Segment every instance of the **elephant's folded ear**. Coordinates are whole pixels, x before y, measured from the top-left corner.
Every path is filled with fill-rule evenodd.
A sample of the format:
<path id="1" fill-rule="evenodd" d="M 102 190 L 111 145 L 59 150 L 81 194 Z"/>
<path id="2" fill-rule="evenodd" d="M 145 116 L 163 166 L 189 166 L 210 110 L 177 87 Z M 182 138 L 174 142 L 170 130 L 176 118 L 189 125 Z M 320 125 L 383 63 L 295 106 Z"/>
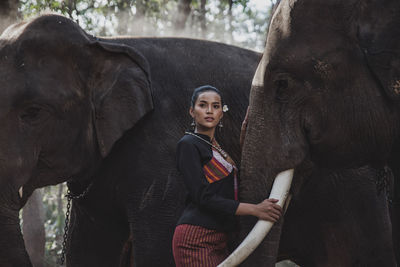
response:
<path id="1" fill-rule="evenodd" d="M 153 102 L 152 98 L 150 76 L 148 64 L 145 58 L 131 47 L 124 45 L 97 41 L 91 44 L 94 54 L 95 61 L 92 66 L 94 71 L 90 75 L 89 87 L 92 92 L 92 101 L 94 106 L 95 118 L 95 128 L 101 154 L 104 157 L 109 153 L 113 145 L 123 134 L 127 130 L 131 128 L 142 118 L 153 109 Z"/>
<path id="2" fill-rule="evenodd" d="M 375 7 L 373 5 L 371 12 L 364 12 L 361 18 L 358 28 L 358 37 L 370 69 L 374 74 L 388 95 L 393 100 L 400 100 L 400 26 L 400 6 L 399 1 L 391 1 L 391 6 L 387 6 L 379 1 L 379 5 Z"/>

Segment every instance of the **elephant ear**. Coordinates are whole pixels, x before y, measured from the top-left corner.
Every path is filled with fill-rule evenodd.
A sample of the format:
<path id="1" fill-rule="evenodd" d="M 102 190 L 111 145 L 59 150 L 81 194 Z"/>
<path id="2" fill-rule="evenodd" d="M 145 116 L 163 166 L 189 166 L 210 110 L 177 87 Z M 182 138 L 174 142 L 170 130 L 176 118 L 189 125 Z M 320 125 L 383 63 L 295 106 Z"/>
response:
<path id="1" fill-rule="evenodd" d="M 113 145 L 123 134 L 127 130 L 131 128 L 142 118 L 153 109 L 153 102 L 152 98 L 150 76 L 148 63 L 144 57 L 137 51 L 131 47 L 122 44 L 103 42 L 105 41 L 94 41 L 91 45 L 95 51 L 91 77 L 89 81 L 89 87 L 92 92 L 92 102 L 94 106 L 95 114 L 95 125 L 96 133 L 101 154 L 104 157 L 109 153 Z"/>
<path id="2" fill-rule="evenodd" d="M 388 0 L 384 1 L 370 1 L 370 6 L 360 5 L 361 11 L 359 19 L 358 32 L 358 38 L 359 40 L 370 69 L 373 73 L 384 89 L 389 98 L 393 100 L 400 100 L 400 26 L 400 1 L 394 0 Z"/>

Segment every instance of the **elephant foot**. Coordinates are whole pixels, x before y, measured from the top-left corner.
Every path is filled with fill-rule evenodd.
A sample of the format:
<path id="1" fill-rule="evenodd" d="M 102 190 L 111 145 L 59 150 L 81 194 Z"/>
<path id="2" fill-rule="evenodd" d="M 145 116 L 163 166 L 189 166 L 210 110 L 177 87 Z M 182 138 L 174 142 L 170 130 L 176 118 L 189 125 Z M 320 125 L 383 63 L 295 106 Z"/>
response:
<path id="1" fill-rule="evenodd" d="M 120 267 L 133 266 L 134 261 L 133 258 L 133 238 L 131 234 L 129 238 L 125 243 L 121 253 Z"/>
<path id="2" fill-rule="evenodd" d="M 394 247 L 395 254 L 398 266 L 400 263 L 400 199 L 395 199 L 392 204 L 391 214 L 392 218 L 392 232 Z"/>
<path id="3" fill-rule="evenodd" d="M 19 224 L 17 225 L 3 225 L 2 226 L 0 222 L 1 227 L 0 228 L 0 238 L 1 236 L 0 245 L 0 267 L 14 267 L 16 266 L 21 267 L 32 267 L 32 265 L 24 245 L 24 241 L 21 233 Z"/>

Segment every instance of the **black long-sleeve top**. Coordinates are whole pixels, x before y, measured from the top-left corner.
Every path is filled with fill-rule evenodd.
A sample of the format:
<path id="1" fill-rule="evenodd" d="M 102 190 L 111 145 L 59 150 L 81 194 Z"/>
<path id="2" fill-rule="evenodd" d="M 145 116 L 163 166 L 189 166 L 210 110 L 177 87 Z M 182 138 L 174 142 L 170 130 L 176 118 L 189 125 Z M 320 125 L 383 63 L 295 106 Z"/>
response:
<path id="1" fill-rule="evenodd" d="M 234 196 L 234 172 L 233 170 L 225 177 L 216 181 L 210 182 L 206 177 L 203 167 L 213 159 L 213 153 L 211 145 L 194 136 L 185 134 L 178 143 L 177 148 L 177 161 L 178 169 L 182 175 L 188 194 L 184 211 L 177 224 L 188 224 L 201 226 L 210 229 L 214 229 L 223 232 L 233 231 L 235 222 L 234 216 L 239 203 Z M 200 137 L 210 142 L 210 138 L 206 135 L 195 133 Z"/>

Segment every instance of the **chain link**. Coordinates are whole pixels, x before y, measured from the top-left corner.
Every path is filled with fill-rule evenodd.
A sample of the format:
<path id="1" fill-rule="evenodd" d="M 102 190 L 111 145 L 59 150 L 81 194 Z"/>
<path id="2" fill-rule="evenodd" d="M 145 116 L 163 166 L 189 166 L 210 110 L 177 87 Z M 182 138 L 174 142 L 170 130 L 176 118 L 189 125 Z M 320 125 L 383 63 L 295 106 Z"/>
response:
<path id="1" fill-rule="evenodd" d="M 71 202 L 72 198 L 70 194 L 70 190 L 68 190 L 67 193 L 66 198 L 67 196 L 67 209 L 65 217 L 65 223 L 64 230 L 62 247 L 62 251 L 60 261 L 60 265 L 64 265 L 66 251 L 67 247 L 67 243 L 69 227 L 69 219 Z"/>
<path id="2" fill-rule="evenodd" d="M 90 183 L 88 187 L 80 194 L 75 196 L 72 193 L 68 188 L 67 193 L 68 194 L 64 196 L 67 197 L 67 208 L 65 218 L 64 234 L 63 235 L 62 250 L 60 260 L 60 266 L 64 265 L 66 252 L 67 250 L 67 246 L 69 230 L 70 215 L 71 205 L 71 201 L 75 199 L 80 199 L 87 195 L 93 183 Z"/>

